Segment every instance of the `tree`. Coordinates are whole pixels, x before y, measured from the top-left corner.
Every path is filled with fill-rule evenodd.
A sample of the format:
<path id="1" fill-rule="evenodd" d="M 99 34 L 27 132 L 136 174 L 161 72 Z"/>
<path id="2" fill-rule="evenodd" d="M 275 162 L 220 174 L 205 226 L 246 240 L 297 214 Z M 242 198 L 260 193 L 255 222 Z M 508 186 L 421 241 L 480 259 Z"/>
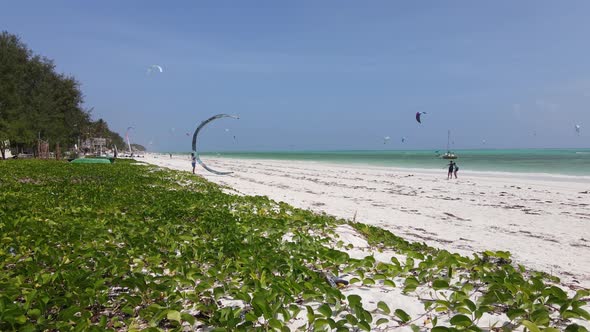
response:
<path id="1" fill-rule="evenodd" d="M 123 140 L 117 133 L 111 132 L 103 118 L 95 122 L 91 120 L 90 111 L 83 108 L 83 98 L 79 82 L 73 77 L 56 73 L 54 63 L 49 59 L 36 55 L 16 36 L 5 31 L 0 34 L 0 102 L 0 141 L 10 140 L 13 147 L 33 150 L 38 138 L 49 141 L 52 145 L 71 146 L 83 135 L 91 133 L 98 137 L 108 138 L 114 144 L 123 145 Z"/>

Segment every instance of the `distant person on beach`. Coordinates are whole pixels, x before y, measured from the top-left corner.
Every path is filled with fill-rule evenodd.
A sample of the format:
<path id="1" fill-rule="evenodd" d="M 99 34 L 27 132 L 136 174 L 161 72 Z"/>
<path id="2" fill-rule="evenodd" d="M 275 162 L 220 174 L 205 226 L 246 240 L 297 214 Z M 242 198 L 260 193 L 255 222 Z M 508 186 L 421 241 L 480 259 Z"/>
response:
<path id="1" fill-rule="evenodd" d="M 454 165 L 454 173 L 453 171 L 455 179 L 457 179 L 457 173 L 459 169 L 459 168 L 455 162 Z"/>
<path id="2" fill-rule="evenodd" d="M 191 161 L 192 169 L 192 173 L 195 174 L 196 160 L 195 154 L 193 153 L 191 153 Z"/>
<path id="3" fill-rule="evenodd" d="M 170 152 L 169 156 L 170 154 L 170 159 L 172 159 L 172 154 Z"/>
<path id="4" fill-rule="evenodd" d="M 455 165 L 453 161 L 450 161 L 449 165 L 448 163 L 448 175 L 447 179 L 451 179 L 453 175 L 454 168 L 454 164 Z"/>

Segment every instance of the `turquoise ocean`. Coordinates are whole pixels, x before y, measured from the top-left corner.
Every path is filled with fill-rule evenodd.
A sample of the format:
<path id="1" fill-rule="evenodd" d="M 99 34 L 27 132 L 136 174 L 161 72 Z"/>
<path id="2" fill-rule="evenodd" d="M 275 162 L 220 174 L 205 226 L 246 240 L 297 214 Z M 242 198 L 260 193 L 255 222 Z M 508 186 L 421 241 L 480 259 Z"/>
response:
<path id="1" fill-rule="evenodd" d="M 515 149 L 497 150 L 488 149 L 484 150 L 454 150 L 459 157 L 455 161 L 462 171 L 476 171 L 522 173 L 540 173 L 556 175 L 583 176 L 590 176 L 590 149 Z M 202 154 L 203 158 L 214 156 L 233 158 L 288 160 L 325 162 L 332 163 L 383 166 L 388 167 L 422 169 L 443 169 L 448 161 L 437 157 L 435 150 L 408 150 L 342 151 L 284 151 L 262 152 L 211 152 Z"/>

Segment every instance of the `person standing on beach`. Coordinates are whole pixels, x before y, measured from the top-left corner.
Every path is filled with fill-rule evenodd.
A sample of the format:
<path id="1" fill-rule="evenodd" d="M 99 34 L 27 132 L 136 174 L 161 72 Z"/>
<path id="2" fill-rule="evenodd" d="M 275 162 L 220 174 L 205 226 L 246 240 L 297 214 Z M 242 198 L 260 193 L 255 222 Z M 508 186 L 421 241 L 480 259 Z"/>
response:
<path id="1" fill-rule="evenodd" d="M 459 168 L 455 162 L 454 165 L 454 173 L 453 171 L 455 179 L 457 179 L 457 173 L 459 169 Z"/>
<path id="2" fill-rule="evenodd" d="M 453 175 L 454 167 L 454 163 L 455 162 L 451 161 L 450 162 L 448 165 L 448 173 L 447 180 L 451 179 Z"/>
<path id="3" fill-rule="evenodd" d="M 195 154 L 193 153 L 191 153 L 191 161 L 192 169 L 192 173 L 195 174 L 196 160 Z"/>

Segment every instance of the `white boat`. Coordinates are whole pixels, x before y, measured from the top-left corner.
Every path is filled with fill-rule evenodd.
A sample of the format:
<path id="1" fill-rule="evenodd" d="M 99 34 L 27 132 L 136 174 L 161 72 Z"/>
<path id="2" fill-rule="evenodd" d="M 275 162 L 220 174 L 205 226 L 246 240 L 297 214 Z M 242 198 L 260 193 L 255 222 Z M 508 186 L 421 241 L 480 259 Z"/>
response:
<path id="1" fill-rule="evenodd" d="M 448 130 L 448 135 L 447 148 L 447 152 L 442 155 L 441 158 L 444 159 L 457 159 L 458 157 L 454 152 L 450 151 L 450 130 Z"/>

